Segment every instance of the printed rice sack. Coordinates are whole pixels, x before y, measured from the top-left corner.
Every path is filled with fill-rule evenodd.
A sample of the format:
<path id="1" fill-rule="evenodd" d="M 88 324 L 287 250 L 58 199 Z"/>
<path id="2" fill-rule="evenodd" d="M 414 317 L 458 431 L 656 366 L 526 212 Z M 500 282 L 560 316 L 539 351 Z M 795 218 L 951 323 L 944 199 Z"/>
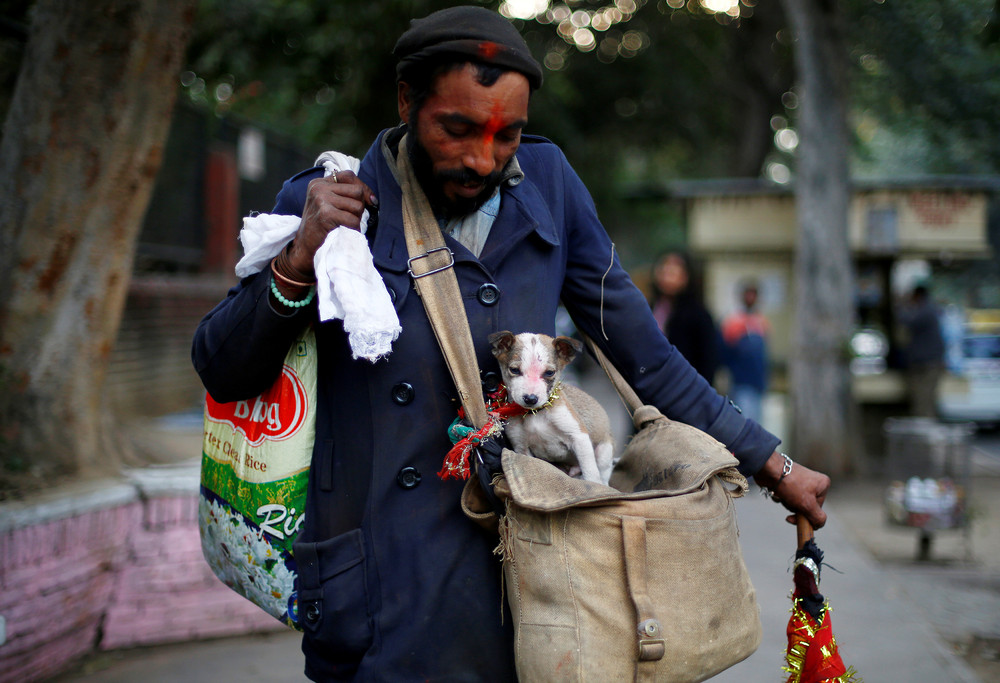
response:
<path id="1" fill-rule="evenodd" d="M 295 586 L 296 566 L 291 547 L 303 523 L 310 462 L 315 435 L 316 359 L 315 337 L 311 327 L 290 348 L 280 377 L 269 389 L 254 399 L 222 404 L 206 396 L 199 518 L 202 548 L 205 559 L 221 581 L 287 625 L 298 630 Z"/>

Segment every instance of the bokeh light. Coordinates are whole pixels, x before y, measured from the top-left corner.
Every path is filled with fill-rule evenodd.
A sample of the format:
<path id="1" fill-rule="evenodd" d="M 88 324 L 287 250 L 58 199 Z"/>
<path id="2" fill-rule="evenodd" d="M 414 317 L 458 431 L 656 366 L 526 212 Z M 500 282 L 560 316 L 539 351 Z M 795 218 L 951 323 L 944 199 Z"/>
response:
<path id="1" fill-rule="evenodd" d="M 580 28 L 573 32 L 573 41 L 580 50 L 585 52 L 593 50 L 596 45 L 596 40 L 592 32 L 586 28 Z"/>
<path id="2" fill-rule="evenodd" d="M 728 15 L 734 17 L 740 16 L 739 0 L 700 0 L 702 7 L 711 12 Z"/>
<path id="3" fill-rule="evenodd" d="M 618 57 L 632 57 L 648 47 L 650 42 L 647 34 L 641 31 L 628 31 L 628 41 L 620 35 L 613 37 L 610 42 L 599 38 L 594 34 L 610 32 L 616 25 L 629 21 L 647 0 L 613 0 L 602 8 L 592 9 L 579 7 L 579 0 L 551 4 L 551 0 L 506 0 L 501 5 L 501 13 L 510 18 L 532 19 L 543 24 L 555 24 L 557 33 L 566 43 L 583 52 L 597 51 L 598 58 L 603 62 L 613 61 Z M 550 61 L 561 69 L 565 62 L 565 54 L 547 60 L 546 67 Z"/>
<path id="4" fill-rule="evenodd" d="M 782 184 L 788 184 L 791 180 L 791 171 L 785 164 L 778 162 L 772 162 L 766 165 L 765 173 L 768 179 L 775 183 Z"/>
<path id="5" fill-rule="evenodd" d="M 793 152 L 798 145 L 799 139 L 796 131 L 790 128 L 783 128 L 775 132 L 774 140 L 777 147 L 783 151 L 788 152 Z"/>
<path id="6" fill-rule="evenodd" d="M 509 18 L 529 20 L 545 14 L 549 7 L 549 0 L 506 0 L 501 5 L 499 9 L 500 13 Z"/>

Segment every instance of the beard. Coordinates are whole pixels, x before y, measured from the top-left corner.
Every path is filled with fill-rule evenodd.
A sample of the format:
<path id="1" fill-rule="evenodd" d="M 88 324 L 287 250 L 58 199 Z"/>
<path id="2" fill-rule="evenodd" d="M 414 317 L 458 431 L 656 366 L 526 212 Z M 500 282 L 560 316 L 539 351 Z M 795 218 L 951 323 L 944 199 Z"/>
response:
<path id="1" fill-rule="evenodd" d="M 495 171 L 486 176 L 482 176 L 467 168 L 446 169 L 435 172 L 431 158 L 418 136 L 415 126 L 411 125 L 407 139 L 406 150 L 415 176 L 426 195 L 433 211 L 440 218 L 448 219 L 466 216 L 479 209 L 493 194 L 500 181 L 501 175 L 500 171 Z M 444 184 L 449 181 L 461 184 L 481 183 L 484 189 L 473 198 L 457 197 L 448 197 L 444 192 Z"/>

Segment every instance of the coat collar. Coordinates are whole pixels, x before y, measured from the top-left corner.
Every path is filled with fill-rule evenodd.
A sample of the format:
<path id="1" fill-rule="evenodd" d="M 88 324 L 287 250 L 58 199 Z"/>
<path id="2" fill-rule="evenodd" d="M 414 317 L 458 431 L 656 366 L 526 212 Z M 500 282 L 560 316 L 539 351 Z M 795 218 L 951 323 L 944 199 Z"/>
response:
<path id="1" fill-rule="evenodd" d="M 501 186 L 502 197 L 500 211 L 479 260 L 455 240 L 446 234 L 445 239 L 454 252 L 457 262 L 469 261 L 479 263 L 493 270 L 517 244 L 533 233 L 545 243 L 554 246 L 560 243 L 554 222 L 537 188 L 525 174 L 516 157 L 505 171 Z M 359 175 L 375 191 L 379 201 L 379 217 L 372 248 L 373 260 L 379 268 L 400 272 L 407 270 L 408 256 L 402 222 L 401 188 L 395 177 L 394 162 L 390 148 L 397 144 L 406 127 L 400 127 L 383 132 L 368 151 L 362 163 Z"/>

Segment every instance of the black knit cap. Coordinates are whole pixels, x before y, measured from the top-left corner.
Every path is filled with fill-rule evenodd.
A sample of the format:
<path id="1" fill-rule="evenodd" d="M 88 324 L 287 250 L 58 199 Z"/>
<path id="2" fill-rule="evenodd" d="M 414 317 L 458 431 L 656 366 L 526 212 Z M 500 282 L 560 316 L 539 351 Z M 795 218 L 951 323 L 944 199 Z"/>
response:
<path id="1" fill-rule="evenodd" d="M 398 58 L 397 77 L 401 78 L 410 67 L 420 62 L 446 55 L 455 55 L 519 72 L 526 76 L 532 89 L 536 89 L 542 84 L 542 68 L 532 56 L 524 40 L 511 23 L 500 15 L 483 7 L 459 6 L 438 11 L 420 19 L 411 20 L 411 26 L 398 40 L 392 52 Z"/>

